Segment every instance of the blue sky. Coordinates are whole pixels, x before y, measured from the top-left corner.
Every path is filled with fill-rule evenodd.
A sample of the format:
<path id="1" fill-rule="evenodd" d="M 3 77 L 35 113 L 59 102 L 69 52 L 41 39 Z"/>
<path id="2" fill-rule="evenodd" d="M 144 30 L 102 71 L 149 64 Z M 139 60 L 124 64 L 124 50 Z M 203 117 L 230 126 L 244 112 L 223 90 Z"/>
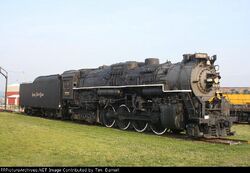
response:
<path id="1" fill-rule="evenodd" d="M 177 62 L 182 60 L 182 55 L 186 53 L 205 52 L 211 55 L 217 54 L 222 78 L 222 86 L 250 86 L 250 80 L 250 0 L 244 0 L 131 0 L 0 0 L 0 65 L 9 71 L 10 83 L 29 81 L 40 75 L 44 75 L 61 73 L 66 70 L 93 67 L 97 67 L 104 64 L 109 65 L 113 63 L 131 60 L 142 61 L 149 57 L 158 57 L 162 63 L 168 60 Z M 4 78 L 0 77 L 0 91 L 4 86 Z"/>

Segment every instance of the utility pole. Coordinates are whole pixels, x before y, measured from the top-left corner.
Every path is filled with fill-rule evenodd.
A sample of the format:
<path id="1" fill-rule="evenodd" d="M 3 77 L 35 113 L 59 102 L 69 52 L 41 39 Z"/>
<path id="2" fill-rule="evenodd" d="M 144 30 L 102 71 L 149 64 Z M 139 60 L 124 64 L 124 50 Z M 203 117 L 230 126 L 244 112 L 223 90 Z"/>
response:
<path id="1" fill-rule="evenodd" d="M 1 74 L 5 77 L 6 81 L 5 88 L 5 110 L 7 110 L 7 91 L 8 77 L 8 72 L 4 69 L 1 67 L 0 68 L 0 74 Z"/>

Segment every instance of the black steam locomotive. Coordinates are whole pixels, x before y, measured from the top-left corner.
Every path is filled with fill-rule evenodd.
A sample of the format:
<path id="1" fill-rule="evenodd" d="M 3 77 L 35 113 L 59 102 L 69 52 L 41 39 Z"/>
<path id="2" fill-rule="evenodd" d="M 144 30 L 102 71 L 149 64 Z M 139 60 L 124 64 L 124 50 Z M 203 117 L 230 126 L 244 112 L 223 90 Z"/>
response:
<path id="1" fill-rule="evenodd" d="M 86 69 L 67 71 L 60 75 L 42 76 L 35 79 L 33 83 L 25 83 L 20 85 L 20 105 L 27 114 L 66 119 L 83 120 L 93 124 L 100 123 L 108 127 L 117 127 L 123 130 L 133 128 L 138 132 L 143 132 L 150 129 L 157 135 L 161 135 L 168 131 L 175 133 L 179 133 L 185 131 L 188 136 L 195 137 L 227 136 L 231 134 L 232 119 L 222 102 L 218 108 L 208 101 L 215 93 L 216 89 L 219 85 L 220 77 L 217 67 L 214 63 L 216 60 L 216 56 L 209 57 L 207 54 L 199 53 L 195 54 L 184 54 L 182 62 L 174 64 L 168 61 L 166 63 L 160 64 L 158 59 L 152 58 L 146 59 L 145 62 L 136 62 L 132 61 L 105 66 L 94 69 Z"/>

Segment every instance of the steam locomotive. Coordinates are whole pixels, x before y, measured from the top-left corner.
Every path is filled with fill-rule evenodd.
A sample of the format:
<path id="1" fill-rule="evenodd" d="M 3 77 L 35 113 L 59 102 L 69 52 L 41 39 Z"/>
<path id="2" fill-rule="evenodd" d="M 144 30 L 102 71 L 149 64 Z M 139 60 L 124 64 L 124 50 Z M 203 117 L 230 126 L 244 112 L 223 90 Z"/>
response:
<path id="1" fill-rule="evenodd" d="M 167 62 L 160 64 L 159 59 L 153 58 L 149 58 L 142 62 L 131 61 L 123 63 L 119 63 L 108 66 L 103 66 L 93 69 L 85 69 L 66 71 L 60 75 L 41 76 L 37 78 L 31 83 L 23 83 L 20 87 L 20 105 L 26 114 L 52 117 L 57 118 L 77 120 L 82 120 L 92 124 L 98 123 L 110 128 L 115 127 L 124 130 L 132 128 L 138 132 L 142 132 L 152 130 L 156 135 L 161 135 L 167 132 L 179 133 L 184 132 L 191 137 L 215 137 L 231 135 L 231 128 L 233 120 L 225 106 L 221 103 L 219 107 L 215 107 L 209 101 L 219 86 L 220 80 L 220 75 L 218 71 L 218 66 L 214 64 L 217 57 L 215 56 L 210 57 L 205 53 L 198 53 L 194 54 L 185 54 L 182 61 L 178 63 Z"/>

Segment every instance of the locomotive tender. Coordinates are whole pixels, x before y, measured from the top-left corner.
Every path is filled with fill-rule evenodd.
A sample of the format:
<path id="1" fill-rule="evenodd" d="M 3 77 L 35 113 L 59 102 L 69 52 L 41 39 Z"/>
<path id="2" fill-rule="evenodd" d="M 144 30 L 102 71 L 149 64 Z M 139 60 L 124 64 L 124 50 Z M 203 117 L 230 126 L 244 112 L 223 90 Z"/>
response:
<path id="1" fill-rule="evenodd" d="M 214 63 L 216 60 L 216 56 L 211 57 L 204 53 L 198 53 L 194 54 L 185 54 L 182 61 L 174 64 L 168 61 L 160 65 L 158 58 L 149 58 L 142 62 L 131 61 L 123 63 L 114 64 L 110 66 L 104 66 L 94 69 L 86 69 L 67 71 L 60 75 L 42 76 L 35 79 L 33 83 L 25 83 L 20 85 L 20 106 L 24 109 L 25 113 L 34 115 L 54 117 L 65 119 L 83 120 L 93 124 L 100 123 L 107 127 L 117 127 L 123 130 L 133 128 L 138 132 L 143 132 L 150 129 L 157 135 L 161 135 L 168 131 L 175 133 L 185 131 L 188 136 L 193 137 L 209 137 L 213 136 L 217 137 L 231 134 L 232 119 L 227 111 L 223 108 L 223 104 L 219 107 L 214 108 L 209 101 L 219 86 L 220 80 L 220 76 L 217 67 Z"/>

